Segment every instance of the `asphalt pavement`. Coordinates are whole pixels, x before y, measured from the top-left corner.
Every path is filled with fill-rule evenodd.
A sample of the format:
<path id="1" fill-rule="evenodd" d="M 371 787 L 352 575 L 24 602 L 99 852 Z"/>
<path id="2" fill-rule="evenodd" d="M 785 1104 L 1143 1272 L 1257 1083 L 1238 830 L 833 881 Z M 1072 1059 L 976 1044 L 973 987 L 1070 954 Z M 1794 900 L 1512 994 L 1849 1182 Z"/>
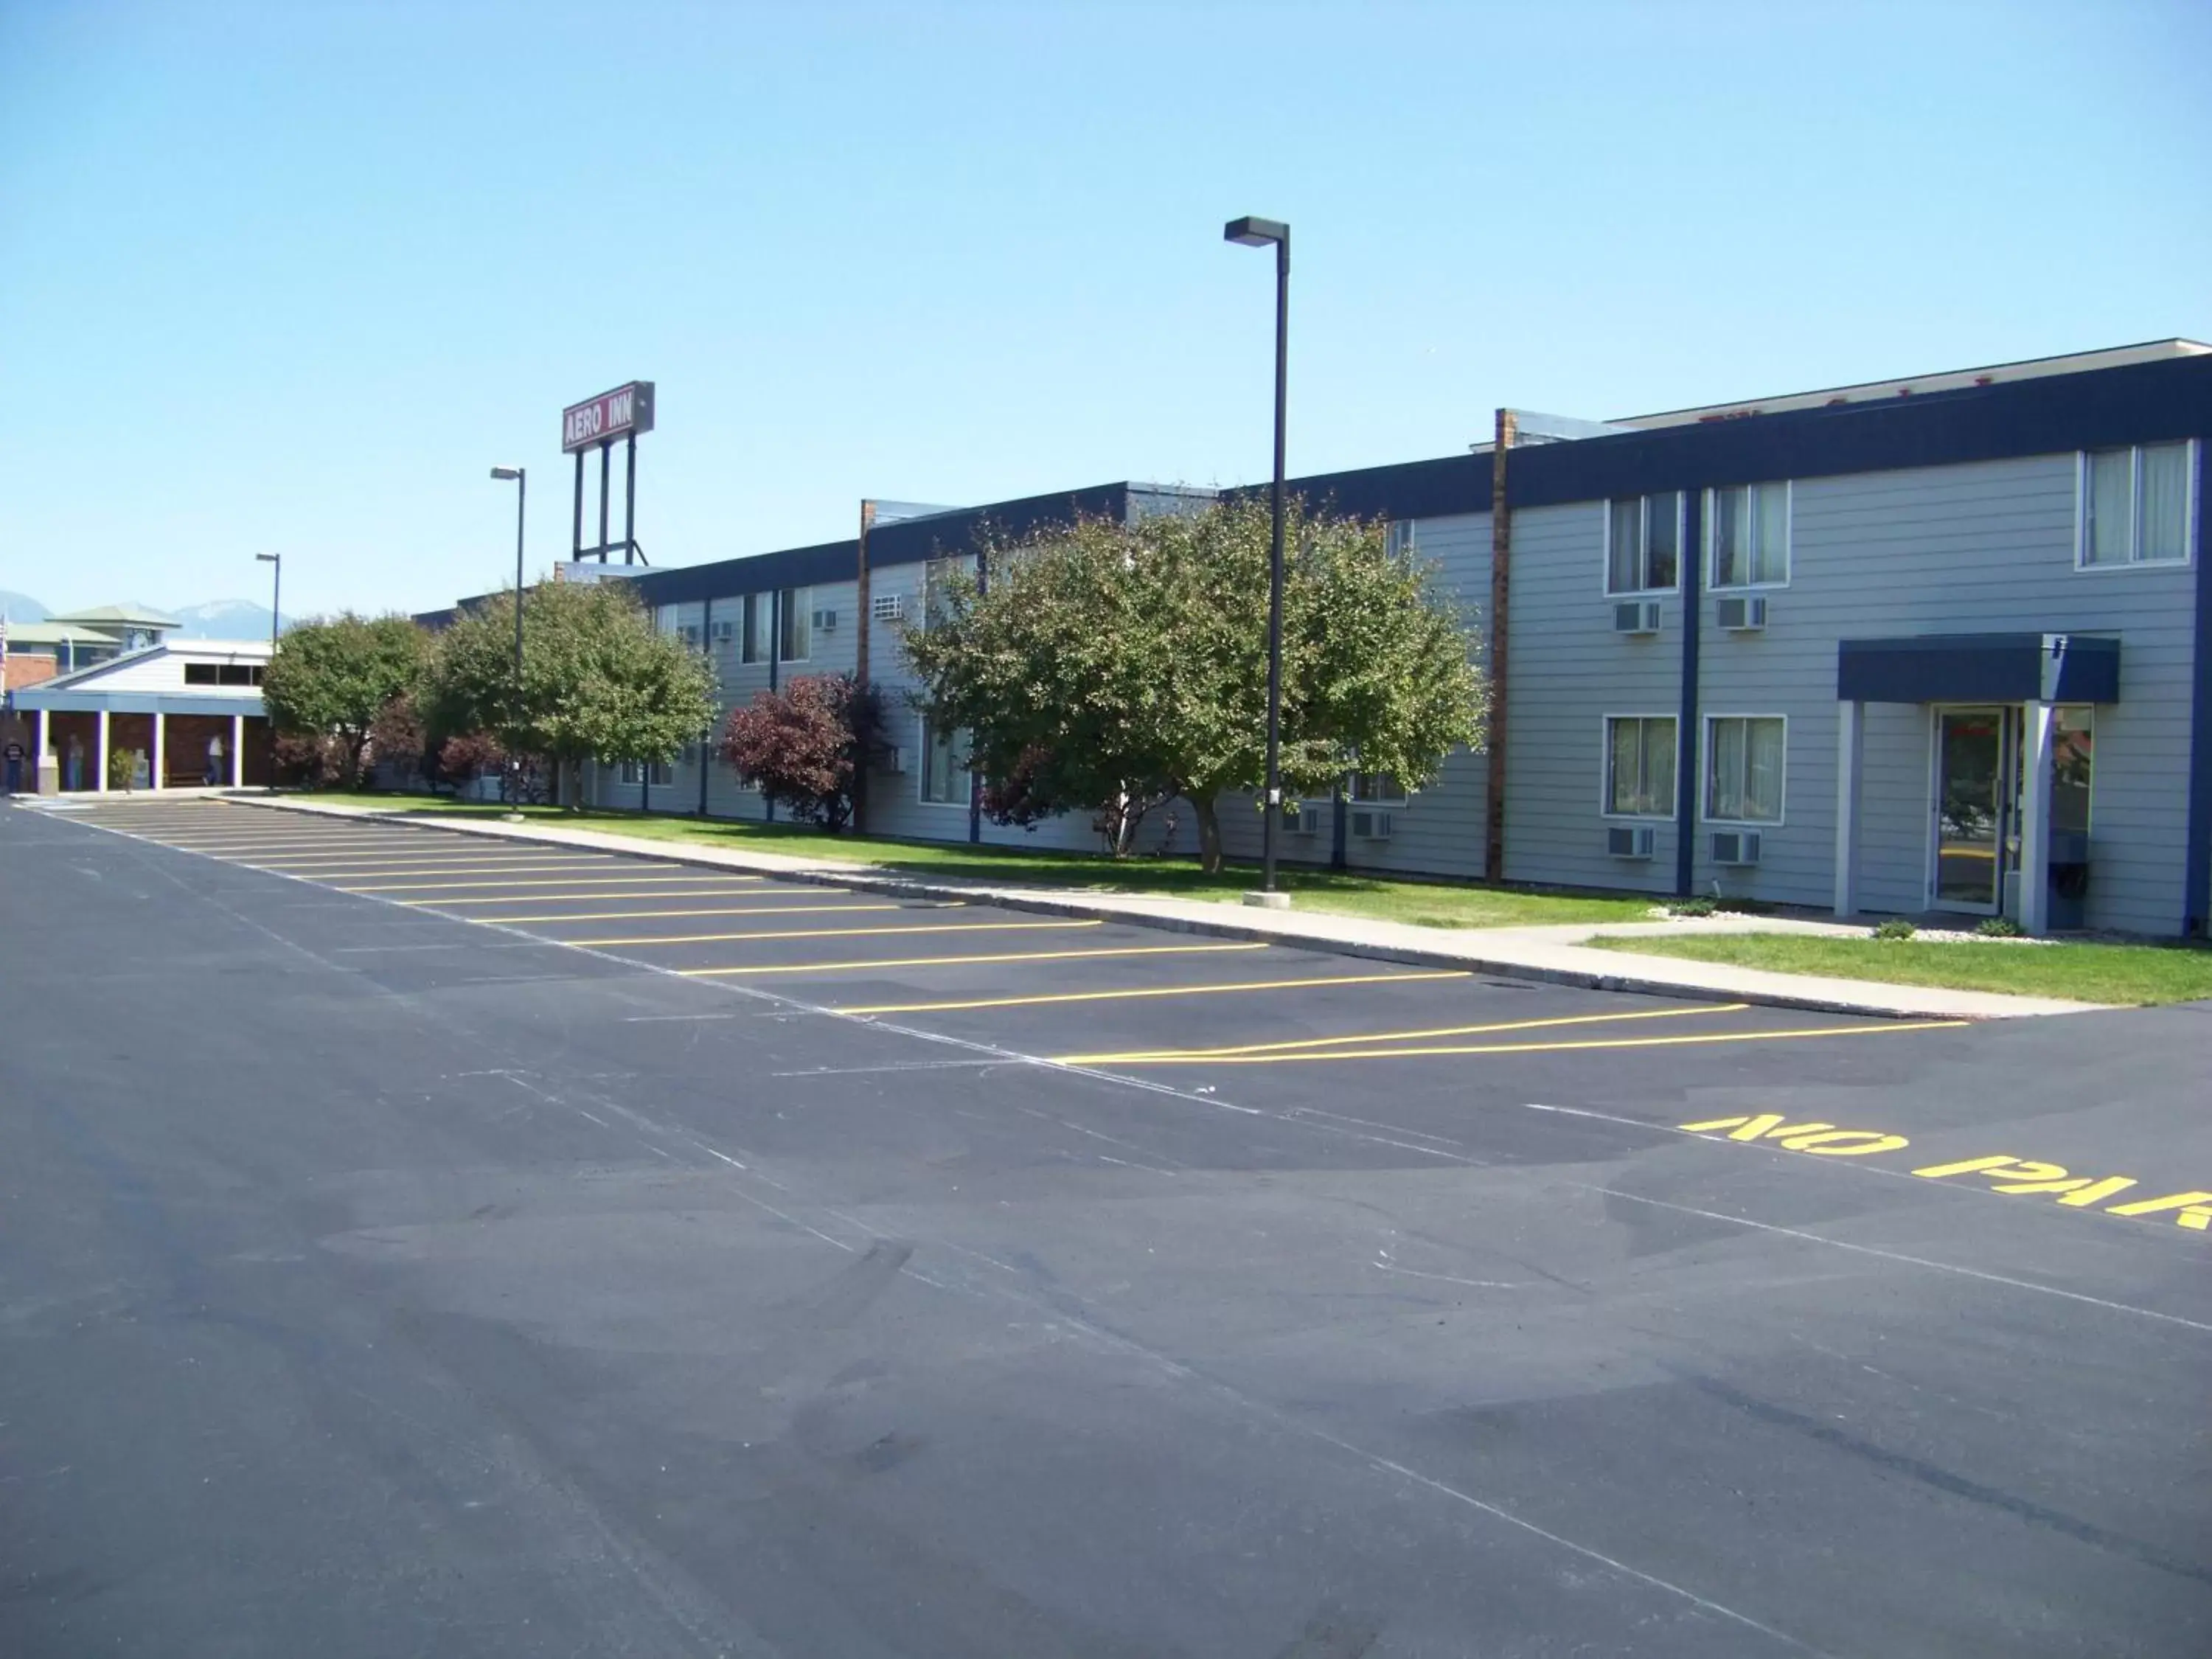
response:
<path id="1" fill-rule="evenodd" d="M 0 815 L 0 1653 L 201 1655 L 579 1654 L 1354 1659 L 1356 1656 L 2164 1655 L 2212 1653 L 2212 1522 L 2204 1434 L 2212 1327 L 2209 1010 L 2190 1007 L 1984 1025 L 1870 1020 L 1571 989 L 1124 927 L 193 801 Z"/>

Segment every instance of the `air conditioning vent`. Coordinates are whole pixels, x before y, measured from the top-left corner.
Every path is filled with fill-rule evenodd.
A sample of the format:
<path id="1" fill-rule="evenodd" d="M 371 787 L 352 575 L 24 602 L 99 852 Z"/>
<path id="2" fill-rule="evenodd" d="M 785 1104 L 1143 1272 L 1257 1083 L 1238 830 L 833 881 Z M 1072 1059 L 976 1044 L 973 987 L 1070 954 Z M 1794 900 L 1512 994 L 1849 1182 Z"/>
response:
<path id="1" fill-rule="evenodd" d="M 1281 821 L 1285 833 L 1295 836 L 1310 836 L 1317 834 L 1322 825 L 1322 812 L 1314 805 L 1301 803 L 1298 806 L 1284 809 Z"/>
<path id="2" fill-rule="evenodd" d="M 1390 838 L 1395 830 L 1394 813 L 1370 809 L 1358 809 L 1350 813 L 1350 833 L 1355 838 L 1364 840 L 1386 840 Z"/>
<path id="3" fill-rule="evenodd" d="M 1615 859 L 1648 860 L 1655 856 L 1656 831 L 1649 826 L 1615 825 L 1607 828 L 1607 854 Z"/>
<path id="4" fill-rule="evenodd" d="M 1759 832 L 1748 830 L 1717 830 L 1711 834 L 1711 856 L 1713 863 L 1723 866 L 1755 866 L 1760 861 L 1761 836 Z"/>
<path id="5" fill-rule="evenodd" d="M 906 596 L 899 593 L 873 594 L 871 599 L 870 613 L 872 619 L 878 622 L 896 622 L 903 620 L 906 613 Z"/>
<path id="6" fill-rule="evenodd" d="M 1662 605 L 1658 600 L 1639 600 L 1617 603 L 1613 607 L 1613 632 L 1625 635 L 1654 635 L 1661 630 Z"/>
<path id="7" fill-rule="evenodd" d="M 1768 601 L 1764 596 L 1721 597 L 1716 605 L 1717 626 L 1723 631 L 1743 632 L 1763 630 L 1766 626 Z"/>
<path id="8" fill-rule="evenodd" d="M 837 625 L 838 615 L 834 609 L 816 609 L 811 613 L 811 628 L 815 632 L 834 632 Z"/>

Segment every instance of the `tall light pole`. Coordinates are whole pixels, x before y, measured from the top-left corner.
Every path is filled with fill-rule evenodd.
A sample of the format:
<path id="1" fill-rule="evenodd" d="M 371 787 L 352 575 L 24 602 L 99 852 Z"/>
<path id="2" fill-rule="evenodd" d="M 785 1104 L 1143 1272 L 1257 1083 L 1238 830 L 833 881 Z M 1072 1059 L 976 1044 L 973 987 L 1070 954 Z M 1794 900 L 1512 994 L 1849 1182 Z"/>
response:
<path id="1" fill-rule="evenodd" d="M 1268 656 L 1262 886 L 1257 902 L 1276 908 L 1288 902 L 1277 889 L 1277 842 L 1282 804 L 1279 750 L 1284 556 L 1288 294 L 1290 229 L 1286 223 L 1249 216 L 1227 222 L 1224 240 L 1247 246 L 1274 246 L 1276 252 L 1276 312 L 1273 455 L 1272 492 L 1272 530 L 1269 580 Z"/>
<path id="2" fill-rule="evenodd" d="M 255 555 L 257 562 L 270 563 L 272 567 L 272 586 L 270 639 L 272 664 L 277 648 L 281 612 L 282 554 L 262 553 Z M 273 716 L 268 714 L 264 702 L 264 720 L 267 726 L 270 767 L 269 789 L 272 793 L 276 789 L 276 732 Z M 242 785 L 244 762 L 242 753 L 239 757 L 240 777 Z"/>
<path id="3" fill-rule="evenodd" d="M 493 480 L 514 482 L 518 484 L 517 511 L 514 665 L 514 719 L 519 730 L 524 707 L 523 616 L 525 570 L 525 513 L 526 500 L 526 469 L 520 466 L 494 465 L 489 471 Z M 509 756 L 509 808 L 520 805 L 520 757 Z M 512 810 L 505 816 L 519 821 L 522 814 Z"/>

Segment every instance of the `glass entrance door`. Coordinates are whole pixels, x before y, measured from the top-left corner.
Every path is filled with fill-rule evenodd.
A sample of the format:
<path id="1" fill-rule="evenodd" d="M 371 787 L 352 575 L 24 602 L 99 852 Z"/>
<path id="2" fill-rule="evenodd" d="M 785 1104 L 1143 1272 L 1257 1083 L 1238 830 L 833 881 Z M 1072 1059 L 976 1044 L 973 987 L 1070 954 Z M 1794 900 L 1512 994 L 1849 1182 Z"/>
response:
<path id="1" fill-rule="evenodd" d="M 1933 904 L 1936 908 L 1996 914 L 2002 896 L 2006 848 L 2009 724 L 2003 707 L 1942 708 L 1936 713 Z"/>

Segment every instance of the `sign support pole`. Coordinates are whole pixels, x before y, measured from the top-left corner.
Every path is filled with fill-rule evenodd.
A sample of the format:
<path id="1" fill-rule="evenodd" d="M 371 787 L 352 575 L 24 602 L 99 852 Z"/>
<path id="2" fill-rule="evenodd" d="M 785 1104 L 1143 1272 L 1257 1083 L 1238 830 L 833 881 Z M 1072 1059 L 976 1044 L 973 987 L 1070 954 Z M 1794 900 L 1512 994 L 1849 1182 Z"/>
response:
<path id="1" fill-rule="evenodd" d="M 578 449 L 574 455 L 574 475 L 572 550 L 572 561 L 580 561 L 582 547 L 583 507 L 585 483 L 583 450 Z"/>
<path id="2" fill-rule="evenodd" d="M 599 562 L 604 564 L 607 559 L 609 529 L 611 441 L 605 441 L 599 446 L 601 460 L 599 496 L 599 540 L 598 552 Z"/>
<path id="3" fill-rule="evenodd" d="M 636 457 L 635 435 L 634 431 L 626 441 L 625 551 L 625 565 L 636 562 L 636 546 L 635 539 L 635 506 L 636 476 L 635 467 Z"/>

